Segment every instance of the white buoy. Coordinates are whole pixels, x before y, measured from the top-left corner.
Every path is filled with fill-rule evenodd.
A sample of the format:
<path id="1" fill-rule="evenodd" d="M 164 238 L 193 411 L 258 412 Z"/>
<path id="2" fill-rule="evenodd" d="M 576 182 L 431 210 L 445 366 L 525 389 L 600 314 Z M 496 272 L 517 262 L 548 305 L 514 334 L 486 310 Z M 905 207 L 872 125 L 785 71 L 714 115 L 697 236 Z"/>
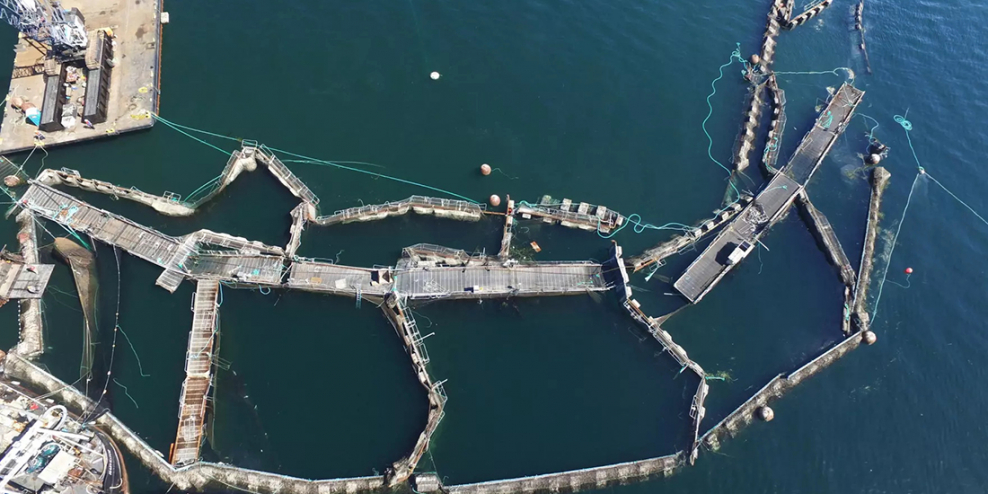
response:
<path id="1" fill-rule="evenodd" d="M 495 207 L 499 206 L 501 202 L 501 200 L 499 196 L 495 194 L 496 195 L 491 195 L 490 199 L 489 200 L 491 205 Z"/>
<path id="2" fill-rule="evenodd" d="M 482 164 L 482 165 L 480 169 L 482 175 L 486 176 L 490 175 L 492 171 L 491 167 L 487 164 Z"/>
<path id="3" fill-rule="evenodd" d="M 434 71 L 432 73 L 431 71 L 430 78 L 433 80 L 439 80 L 441 76 L 440 72 Z"/>

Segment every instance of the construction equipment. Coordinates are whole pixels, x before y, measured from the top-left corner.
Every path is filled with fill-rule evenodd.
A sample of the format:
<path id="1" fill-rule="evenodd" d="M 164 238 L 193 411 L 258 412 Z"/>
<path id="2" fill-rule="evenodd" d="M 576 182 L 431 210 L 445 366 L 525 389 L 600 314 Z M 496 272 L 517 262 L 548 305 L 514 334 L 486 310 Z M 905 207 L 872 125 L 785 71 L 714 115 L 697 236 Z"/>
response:
<path id="1" fill-rule="evenodd" d="M 49 55 L 62 62 L 83 57 L 89 42 L 85 26 L 85 20 L 78 8 L 64 9 L 58 1 L 38 0 L 0 0 L 0 17 L 17 29 L 27 38 L 47 46 L 49 50 Z"/>

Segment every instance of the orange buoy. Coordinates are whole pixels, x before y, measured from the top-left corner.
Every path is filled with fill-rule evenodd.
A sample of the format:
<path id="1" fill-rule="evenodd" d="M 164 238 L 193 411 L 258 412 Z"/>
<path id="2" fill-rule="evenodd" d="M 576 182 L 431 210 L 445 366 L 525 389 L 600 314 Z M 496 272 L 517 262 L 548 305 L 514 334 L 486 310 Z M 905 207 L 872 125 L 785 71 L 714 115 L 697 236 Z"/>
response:
<path id="1" fill-rule="evenodd" d="M 485 163 L 480 168 L 481 174 L 485 176 L 491 175 L 492 169 L 489 165 Z"/>
<path id="2" fill-rule="evenodd" d="M 907 267 L 904 272 L 905 272 L 905 274 L 909 275 L 913 273 L 913 268 L 909 267 Z"/>
<path id="3" fill-rule="evenodd" d="M 496 207 L 500 205 L 501 201 L 500 197 L 495 194 L 490 196 L 489 200 L 491 205 Z"/>

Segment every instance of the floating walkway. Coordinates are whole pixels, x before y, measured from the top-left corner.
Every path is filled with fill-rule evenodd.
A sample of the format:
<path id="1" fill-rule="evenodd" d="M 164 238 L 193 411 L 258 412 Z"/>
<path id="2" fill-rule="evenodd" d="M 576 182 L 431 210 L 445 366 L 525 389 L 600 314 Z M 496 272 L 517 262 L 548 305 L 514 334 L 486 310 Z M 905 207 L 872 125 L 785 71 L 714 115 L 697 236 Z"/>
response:
<path id="1" fill-rule="evenodd" d="M 374 269 L 344 266 L 331 263 L 299 258 L 290 267 L 285 287 L 291 289 L 361 298 L 368 297 L 381 300 L 392 289 L 393 283 L 391 268 Z"/>
<path id="2" fill-rule="evenodd" d="M 418 268 L 395 270 L 395 289 L 412 300 L 429 299 L 474 299 L 537 296 L 578 295 L 590 292 L 601 292 L 610 289 L 603 279 L 601 265 L 589 262 L 557 262 L 525 264 L 512 262 L 499 263 L 492 259 L 490 264 L 478 266 Z"/>
<path id="3" fill-rule="evenodd" d="M 575 203 L 569 199 L 557 201 L 548 196 L 543 196 L 539 203 L 534 205 L 521 201 L 515 213 L 525 219 L 540 218 L 544 223 L 559 224 L 565 227 L 574 228 L 590 231 L 598 231 L 605 234 L 610 233 L 624 224 L 626 218 L 618 213 L 603 206 L 598 206 L 585 203 Z"/>
<path id="4" fill-rule="evenodd" d="M 274 153 L 271 149 L 262 144 L 256 150 L 256 160 L 261 163 L 267 166 L 269 171 L 295 196 L 311 207 L 314 216 L 316 206 L 319 204 L 319 199 L 314 192 L 291 171 Z M 252 147 L 257 144 L 249 141 L 245 145 Z"/>
<path id="5" fill-rule="evenodd" d="M 684 462 L 684 454 L 680 452 L 675 454 L 662 457 L 557 473 L 494 481 L 448 486 L 444 491 L 453 494 L 512 494 L 516 493 L 531 494 L 553 492 L 569 492 L 585 489 L 601 489 L 657 476 L 671 476 Z"/>
<path id="6" fill-rule="evenodd" d="M 751 204 L 724 229 L 673 285 L 691 303 L 699 302 L 730 270 L 753 250 L 760 239 L 785 212 L 808 182 L 846 126 L 865 93 L 845 83 L 830 100 L 811 130 L 804 137 L 792 158 L 781 173 L 776 174 L 763 189 Z"/>
<path id="7" fill-rule="evenodd" d="M 200 279 L 214 279 L 232 283 L 254 285 L 279 285 L 282 275 L 284 250 L 239 237 L 203 230 L 178 238 L 167 235 L 118 215 L 96 208 L 69 195 L 38 182 L 34 182 L 17 204 L 40 217 L 54 221 L 79 234 L 86 234 L 99 241 L 119 247 L 129 253 L 165 269 L 156 284 L 173 293 L 185 277 Z M 203 246 L 221 249 L 213 251 L 203 250 Z"/>
<path id="8" fill-rule="evenodd" d="M 369 205 L 342 210 L 328 216 L 320 216 L 311 221 L 318 225 L 323 226 L 380 220 L 393 216 L 403 215 L 412 212 L 422 215 L 433 215 L 439 217 L 467 221 L 478 221 L 483 217 L 485 209 L 482 205 L 465 201 L 419 196 L 413 196 L 407 199 L 378 205 Z"/>
<path id="9" fill-rule="evenodd" d="M 424 342 L 425 338 L 420 333 L 416 323 L 406 305 L 406 300 L 399 292 L 390 292 L 381 308 L 404 342 L 419 381 L 428 393 L 429 409 L 426 427 L 417 440 L 412 452 L 406 457 L 394 463 L 391 474 L 388 478 L 388 485 L 392 487 L 404 482 L 411 476 L 429 446 L 431 438 L 445 414 L 444 410 L 447 398 L 441 382 L 434 382 L 428 370 L 429 357 Z"/>
<path id="10" fill-rule="evenodd" d="M 185 367 L 186 377 L 183 384 L 179 403 L 178 428 L 175 442 L 172 449 L 170 461 L 173 465 L 182 466 L 199 461 L 204 429 L 204 422 L 210 390 L 212 386 L 212 368 L 219 327 L 218 301 L 220 286 L 217 281 L 198 281 L 192 304 L 193 322 L 189 338 Z"/>

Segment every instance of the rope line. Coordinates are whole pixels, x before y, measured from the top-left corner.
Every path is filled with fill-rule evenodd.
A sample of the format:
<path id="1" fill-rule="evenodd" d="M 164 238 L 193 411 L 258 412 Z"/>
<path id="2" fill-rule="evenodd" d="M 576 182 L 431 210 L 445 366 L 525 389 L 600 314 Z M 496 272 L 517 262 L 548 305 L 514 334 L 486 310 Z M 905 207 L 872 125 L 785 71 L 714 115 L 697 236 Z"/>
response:
<path id="1" fill-rule="evenodd" d="M 736 43 L 736 48 L 732 53 L 727 63 L 720 65 L 718 70 L 719 74 L 710 84 L 712 91 L 706 98 L 706 102 L 708 106 L 708 113 L 702 122 L 701 126 L 708 140 L 708 146 L 707 151 L 709 159 L 727 172 L 730 177 L 732 175 L 732 171 L 718 160 L 712 156 L 713 139 L 706 126 L 713 113 L 713 107 L 711 103 L 711 99 L 717 92 L 715 84 L 724 77 L 724 69 L 733 64 L 735 60 L 740 61 L 745 68 L 742 73 L 751 70 L 741 54 L 741 50 L 740 43 Z M 740 198 L 741 194 L 735 185 L 733 180 L 729 178 L 729 184 L 731 188 L 736 195 L 735 201 Z"/>
<path id="2" fill-rule="evenodd" d="M 454 197 L 476 204 L 482 204 L 473 199 L 450 191 L 409 180 L 344 165 L 338 162 L 323 160 L 276 148 L 269 147 L 273 151 L 300 159 L 291 161 L 295 162 L 322 165 L 368 175 L 422 188 Z M 227 136 L 171 122 L 152 112 L 152 117 L 184 135 L 221 152 L 229 156 L 233 154 L 190 134 L 189 132 L 196 132 L 215 137 L 242 143 L 243 139 Z M 369 163 L 355 162 L 349 162 L 378 166 Z"/>

